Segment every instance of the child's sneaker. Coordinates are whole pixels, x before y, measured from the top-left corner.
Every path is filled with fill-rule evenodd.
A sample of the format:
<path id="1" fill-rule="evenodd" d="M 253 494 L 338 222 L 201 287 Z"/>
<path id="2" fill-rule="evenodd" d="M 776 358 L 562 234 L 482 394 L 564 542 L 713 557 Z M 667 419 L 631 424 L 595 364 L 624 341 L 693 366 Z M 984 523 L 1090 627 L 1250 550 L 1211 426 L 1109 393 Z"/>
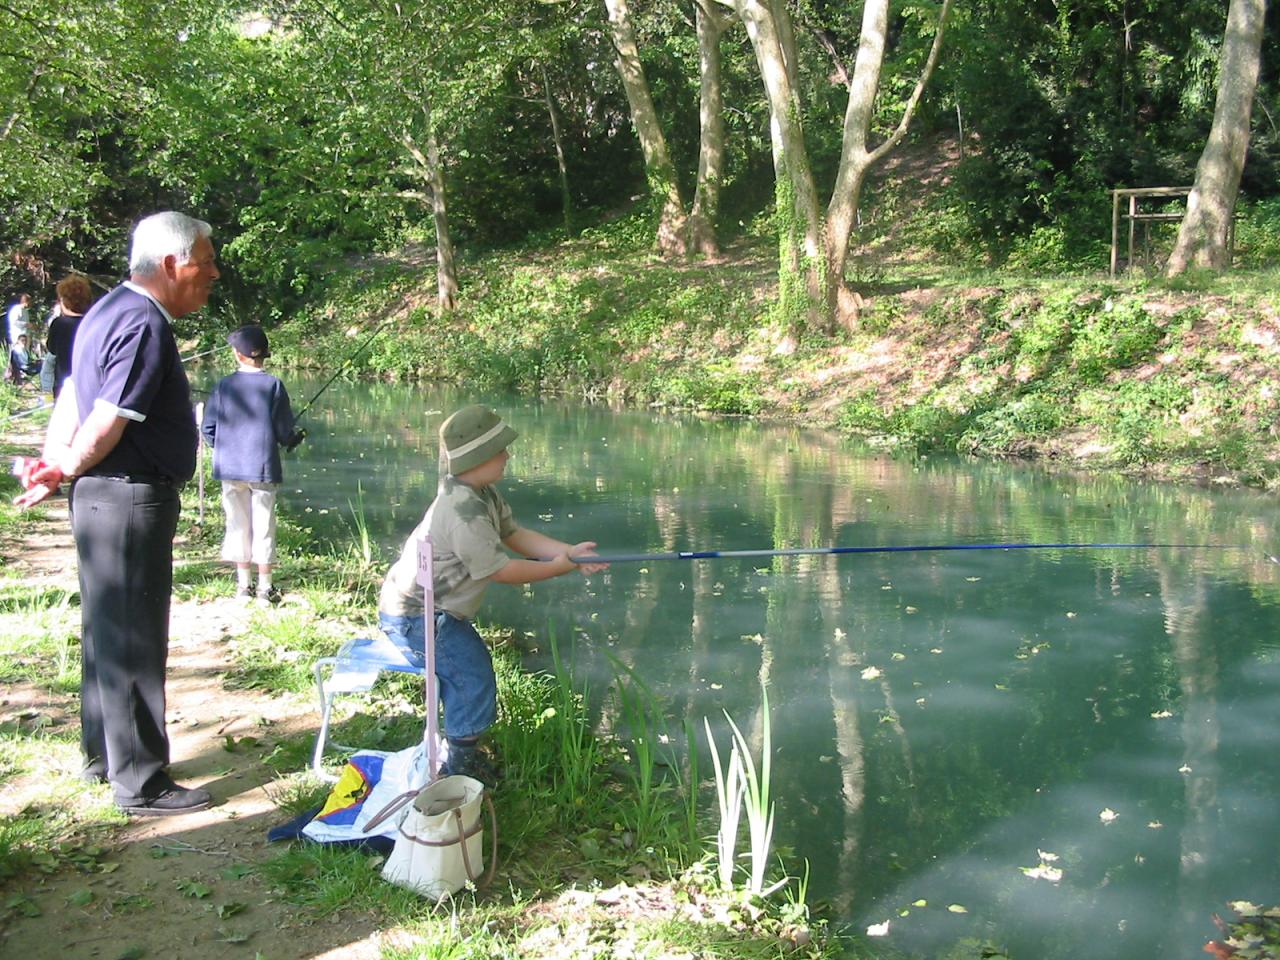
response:
<path id="1" fill-rule="evenodd" d="M 243 586 L 238 586 L 235 593 L 235 598 L 245 600 L 252 599 L 254 596 L 253 588 L 249 585 L 245 585 Z"/>
<path id="2" fill-rule="evenodd" d="M 279 590 L 274 587 L 263 589 L 259 588 L 256 592 L 256 598 L 259 603 L 263 603 L 271 605 L 276 605 L 281 602 L 282 596 Z"/>

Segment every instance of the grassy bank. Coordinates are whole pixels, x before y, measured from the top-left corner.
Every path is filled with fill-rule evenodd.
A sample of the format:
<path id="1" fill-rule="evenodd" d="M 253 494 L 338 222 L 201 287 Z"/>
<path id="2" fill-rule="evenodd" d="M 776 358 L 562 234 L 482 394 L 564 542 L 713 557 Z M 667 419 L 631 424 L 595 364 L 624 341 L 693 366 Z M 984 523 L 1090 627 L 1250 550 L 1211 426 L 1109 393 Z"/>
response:
<path id="1" fill-rule="evenodd" d="M 1029 265 L 1000 271 L 955 265 L 917 251 L 864 258 L 854 282 L 865 301 L 855 328 L 832 338 L 809 335 L 792 354 L 777 351 L 784 333 L 771 311 L 775 296 L 772 242 L 748 232 L 716 263 L 666 264 L 651 256 L 644 220 L 619 219 L 577 238 L 487 254 L 464 263 L 462 307 L 441 317 L 431 309 L 435 286 L 432 262 L 421 254 L 380 258 L 336 276 L 318 303 L 274 332 L 284 363 L 312 367 L 351 354 L 363 335 L 388 320 L 386 331 L 354 365 L 354 375 L 444 380 L 724 414 L 794 419 L 859 435 L 893 449 L 1044 458 L 1076 466 L 1178 478 L 1217 478 L 1266 486 L 1280 481 L 1280 445 L 1270 428 L 1280 411 L 1280 270 L 1260 239 L 1232 273 L 1167 282 L 1137 272 L 1120 278 Z"/>
<path id="2" fill-rule="evenodd" d="M 0 677 L 8 687 L 0 724 L 0 805 L 0 943 L 47 944 L 66 953 L 87 942 L 51 925 L 92 916 L 94 928 L 126 945 L 110 955 L 156 955 L 139 930 L 170 925 L 193 944 L 185 956 L 219 956 L 243 943 L 259 958 L 317 955 L 329 925 L 374 931 L 353 956 L 382 958 L 663 956 L 714 957 L 836 956 L 850 947 L 810 916 L 800 881 L 781 872 L 804 870 L 771 857 L 768 879 L 783 884 L 769 897 L 747 894 L 747 861 L 733 867 L 733 891 L 722 888 L 715 856 L 714 791 L 697 773 L 697 754 L 668 752 L 663 708 L 624 670 L 608 690 L 582 692 L 573 681 L 572 650 L 557 648 L 553 673 L 528 673 L 512 637 L 490 630 L 499 675 L 500 719 L 491 736 L 506 773 L 493 794 L 499 833 L 497 881 L 437 907 L 380 880 L 376 855 L 312 844 L 266 846 L 262 830 L 322 801 L 329 788 L 307 771 L 317 721 L 310 667 L 343 639 L 374 629 L 374 591 L 386 562 L 357 541 L 318 551 L 297 529 L 282 521 L 283 558 L 276 579 L 288 591 L 282 606 L 246 608 L 232 597 L 233 580 L 215 560 L 222 516 L 214 508 L 198 526 L 193 487 L 186 492 L 176 562 L 169 701 L 177 764 L 201 753 L 218 784 L 209 820 L 141 824 L 124 819 L 111 805 L 108 787 L 80 782 L 76 709 L 79 681 L 78 598 L 65 530 L 51 574 L 37 574 L 29 566 L 36 543 L 65 525 L 56 508 L 17 516 L 9 505 L 17 481 L 0 479 L 0 549 L 6 561 L 0 585 Z M 339 702 L 332 740 L 391 751 L 421 739 L 421 688 L 417 680 L 392 678 Z M 256 782 L 270 802 L 253 816 L 235 803 Z M 602 711 L 616 718 L 611 733 L 601 736 L 588 719 Z M 184 678 L 205 677 L 189 693 Z M 266 928 L 286 931 L 268 942 Z"/>

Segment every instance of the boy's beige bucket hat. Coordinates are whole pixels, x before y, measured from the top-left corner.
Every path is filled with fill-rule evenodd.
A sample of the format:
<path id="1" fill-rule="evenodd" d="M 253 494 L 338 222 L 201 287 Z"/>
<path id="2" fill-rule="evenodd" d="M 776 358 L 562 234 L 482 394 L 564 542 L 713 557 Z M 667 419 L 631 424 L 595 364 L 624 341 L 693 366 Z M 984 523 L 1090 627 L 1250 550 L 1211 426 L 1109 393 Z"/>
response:
<path id="1" fill-rule="evenodd" d="M 519 436 L 498 414 L 486 406 L 475 404 L 461 408 L 446 419 L 440 427 L 441 448 L 449 473 L 456 476 L 478 466 L 500 453 Z"/>

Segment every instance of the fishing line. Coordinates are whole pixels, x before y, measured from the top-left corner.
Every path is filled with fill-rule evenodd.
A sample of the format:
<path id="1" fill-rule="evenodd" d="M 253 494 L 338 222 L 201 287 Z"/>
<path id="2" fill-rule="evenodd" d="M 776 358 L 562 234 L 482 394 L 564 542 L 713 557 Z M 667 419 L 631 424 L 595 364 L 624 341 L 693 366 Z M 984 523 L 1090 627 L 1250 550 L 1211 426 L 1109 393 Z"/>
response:
<path id="1" fill-rule="evenodd" d="M 391 323 L 394 317 L 387 317 L 358 348 L 355 352 L 348 356 L 333 374 L 294 416 L 295 426 L 316 401 L 328 388 L 346 369 L 354 360 L 360 356 L 387 325 Z"/>
<path id="2" fill-rule="evenodd" d="M 1117 549 L 1247 549 L 1244 545 L 1226 544 L 1150 543 L 1034 543 L 1021 542 L 1015 543 L 937 544 L 876 546 L 850 546 L 799 548 L 696 551 L 621 554 L 577 557 L 571 558 L 577 563 L 615 563 L 790 556 L 896 553 L 984 550 Z"/>

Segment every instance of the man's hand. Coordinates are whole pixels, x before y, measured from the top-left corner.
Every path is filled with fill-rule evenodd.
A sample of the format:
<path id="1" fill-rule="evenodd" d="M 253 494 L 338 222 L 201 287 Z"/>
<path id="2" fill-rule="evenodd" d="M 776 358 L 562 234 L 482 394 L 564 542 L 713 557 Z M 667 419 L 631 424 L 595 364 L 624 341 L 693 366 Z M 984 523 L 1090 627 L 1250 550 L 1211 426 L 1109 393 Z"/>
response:
<path id="1" fill-rule="evenodd" d="M 27 458 L 18 476 L 26 491 L 13 500 L 14 505 L 23 510 L 27 509 L 41 502 L 56 493 L 64 477 L 63 471 L 57 466 L 32 458 Z"/>
<path id="2" fill-rule="evenodd" d="M 567 555 L 576 562 L 584 576 L 604 571 L 610 566 L 607 562 L 593 563 L 581 562 L 582 558 L 595 556 L 596 542 L 582 542 L 573 546 L 567 551 Z"/>
<path id="3" fill-rule="evenodd" d="M 301 428 L 296 428 L 286 440 L 283 445 L 286 451 L 292 451 L 306 438 L 307 434 L 306 430 Z"/>

